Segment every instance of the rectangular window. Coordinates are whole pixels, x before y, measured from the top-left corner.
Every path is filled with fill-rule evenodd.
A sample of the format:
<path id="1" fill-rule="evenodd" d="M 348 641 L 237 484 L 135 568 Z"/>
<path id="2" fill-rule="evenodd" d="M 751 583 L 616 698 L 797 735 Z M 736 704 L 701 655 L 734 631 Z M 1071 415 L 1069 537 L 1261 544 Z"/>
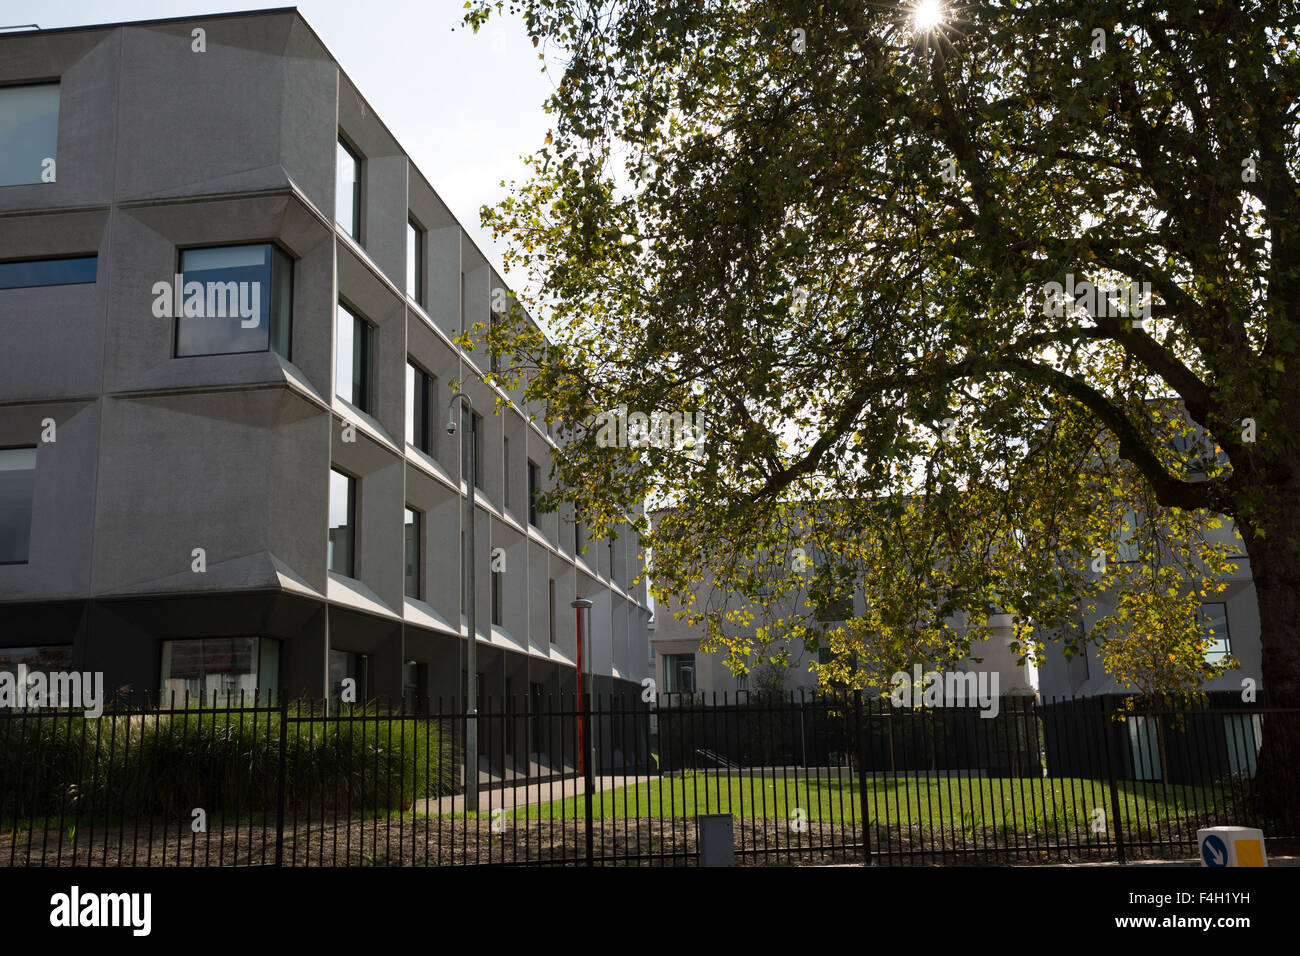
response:
<path id="1" fill-rule="evenodd" d="M 580 519 L 575 507 L 574 540 L 574 550 L 575 558 L 582 556 L 582 529 Z"/>
<path id="2" fill-rule="evenodd" d="M 492 372 L 498 372 L 500 363 L 498 353 L 492 347 L 495 331 L 500 317 L 496 311 L 489 309 L 488 336 L 489 360 L 489 370 Z"/>
<path id="3" fill-rule="evenodd" d="M 1122 520 L 1118 545 L 1118 555 L 1121 563 L 1132 563 L 1140 560 L 1140 543 L 1138 539 L 1138 534 L 1141 523 L 1137 511 L 1131 510 L 1124 513 Z"/>
<path id="4" fill-rule="evenodd" d="M 57 83 L 0 87 L 0 187 L 54 182 L 61 84 Z"/>
<path id="5" fill-rule="evenodd" d="M 503 437 L 503 474 L 502 478 L 503 498 L 503 507 L 508 510 L 511 505 L 511 498 L 510 491 L 511 479 L 510 447 L 508 437 Z"/>
<path id="6" fill-rule="evenodd" d="M 407 238 L 406 281 L 406 295 L 421 306 L 425 306 L 424 281 L 424 243 L 425 232 L 414 219 L 408 218 Z"/>
<path id="7" fill-rule="evenodd" d="M 336 214 L 336 221 L 351 238 L 360 243 L 361 219 L 361 158 L 353 149 L 340 138 L 337 145 Z"/>
<path id="8" fill-rule="evenodd" d="M 358 316 L 341 303 L 337 307 L 336 340 L 336 394 L 364 412 L 371 413 L 373 409 L 373 377 L 374 329 L 366 320 Z"/>
<path id="9" fill-rule="evenodd" d="M 434 443 L 435 431 L 433 425 L 435 386 L 435 378 L 408 360 L 406 392 L 407 399 L 406 410 L 406 430 L 405 439 L 408 444 L 430 455 L 434 455 Z"/>
<path id="10" fill-rule="evenodd" d="M 331 469 L 330 479 L 328 569 L 350 577 L 355 577 L 356 479 L 337 470 Z"/>
<path id="11" fill-rule="evenodd" d="M 557 633 L 557 616 L 556 583 L 554 579 L 549 579 L 548 584 L 548 628 L 549 642 L 553 644 L 556 643 Z"/>
<path id="12" fill-rule="evenodd" d="M 498 571 L 490 572 L 491 579 L 491 619 L 494 626 L 503 626 L 502 606 L 501 581 L 503 573 Z"/>
<path id="13" fill-rule="evenodd" d="M 353 698 L 356 703 L 366 703 L 368 694 L 368 656 L 363 654 L 330 649 L 328 657 L 328 677 L 331 690 L 331 706 L 337 709 L 343 701 L 344 682 L 350 680 L 355 695 Z"/>
<path id="14" fill-rule="evenodd" d="M 279 644 L 276 640 L 254 637 L 171 640 L 162 641 L 162 697 L 166 705 L 185 706 L 187 694 L 190 703 L 224 706 L 273 702 L 279 684 Z"/>
<path id="15" fill-rule="evenodd" d="M 48 259 L 14 261 L 0 263 L 0 290 L 4 289 L 94 283 L 97 279 L 97 255 Z"/>
<path id="16" fill-rule="evenodd" d="M 31 447 L 0 449 L 0 564 L 28 563 L 35 482 L 36 448 Z"/>
<path id="17" fill-rule="evenodd" d="M 408 507 L 405 511 L 405 595 L 419 600 L 422 596 L 422 550 L 421 546 L 422 536 L 422 512 Z"/>
<path id="18" fill-rule="evenodd" d="M 692 652 L 687 654 L 665 654 L 663 658 L 664 662 L 665 693 L 696 693 L 695 666 L 695 656 Z"/>
<path id="19" fill-rule="evenodd" d="M 529 459 L 528 464 L 528 497 L 529 519 L 530 524 L 538 526 L 537 498 L 540 492 L 540 478 L 538 466 Z"/>
<path id="20" fill-rule="evenodd" d="M 73 649 L 71 645 L 44 645 L 40 646 L 12 647 L 0 648 L 0 673 L 5 673 L 16 679 L 18 675 L 18 665 L 25 665 L 28 673 L 39 672 L 47 674 L 55 672 L 70 672 L 73 668 Z M 51 704 L 57 704 L 56 700 L 51 700 Z M 50 690 L 55 690 L 51 684 Z"/>
<path id="21" fill-rule="evenodd" d="M 462 429 L 467 432 L 467 440 L 462 441 L 462 481 L 470 472 L 470 448 L 472 443 L 473 455 L 473 481 L 476 488 L 482 489 L 482 475 L 483 459 L 481 441 L 482 427 L 482 416 L 477 413 L 470 414 L 462 404 Z"/>
<path id="22" fill-rule="evenodd" d="M 1230 634 L 1225 603 L 1211 603 L 1201 605 L 1198 612 L 1202 630 L 1212 638 L 1213 643 L 1205 652 L 1205 662 L 1210 663 L 1220 663 L 1231 653 Z"/>
<path id="23" fill-rule="evenodd" d="M 165 315 L 176 314 L 176 357 L 273 351 L 288 359 L 292 308 L 293 259 L 272 243 L 262 244 L 183 250 L 180 257 L 181 295 L 171 302 L 177 291 L 169 284 L 156 286 L 155 315 L 166 305 Z"/>

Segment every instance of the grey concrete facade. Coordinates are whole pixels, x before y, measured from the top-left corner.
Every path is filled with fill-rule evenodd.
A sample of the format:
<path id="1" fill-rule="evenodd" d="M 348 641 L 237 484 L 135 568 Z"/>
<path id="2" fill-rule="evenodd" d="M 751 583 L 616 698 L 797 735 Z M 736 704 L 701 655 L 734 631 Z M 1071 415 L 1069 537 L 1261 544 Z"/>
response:
<path id="1" fill-rule="evenodd" d="M 0 321 L 8 332 L 0 363 L 0 446 L 37 448 L 28 561 L 0 566 L 0 648 L 70 646 L 75 669 L 104 671 L 107 687 L 158 691 L 163 641 L 252 636 L 276 641 L 279 685 L 293 694 L 327 696 L 330 649 L 366 656 L 367 696 L 399 698 L 417 667 L 420 696 L 459 697 L 467 632 L 462 604 L 460 440 L 442 429 L 456 380 L 483 416 L 481 478 L 476 515 L 480 693 L 492 697 L 572 690 L 576 652 L 573 598 L 590 597 L 596 690 L 638 690 L 648 671 L 648 604 L 636 536 L 589 543 L 576 554 L 573 515 L 563 511 L 528 521 L 527 461 L 538 463 L 545 482 L 554 443 L 540 410 L 484 381 L 487 359 L 452 343 L 465 322 L 486 321 L 492 292 L 505 285 L 299 13 L 276 11 L 0 35 L 0 86 L 59 81 L 57 179 L 0 188 L 0 262 L 97 254 L 97 282 L 0 290 Z M 273 242 L 294 259 L 289 357 L 271 351 L 175 358 L 175 319 L 153 316 L 154 283 L 173 278 L 183 249 Z M 335 322 L 340 300 L 373 325 L 374 400 L 368 413 L 337 396 Z M 327 569 L 331 467 L 356 478 L 355 572 L 351 577 Z M 362 157 L 361 230 L 355 241 L 335 221 L 336 144 L 342 135 Z M 405 441 L 407 362 L 433 375 L 433 446 L 427 454 Z M 405 594 L 404 509 L 423 512 L 419 598 Z M 423 303 L 406 295 L 408 217 L 423 228 Z M 504 548 L 500 624 L 493 624 L 489 554 Z M 205 52 L 195 51 L 194 30 L 204 30 Z M 194 550 L 202 548 L 206 569 L 194 571 Z M 494 415 L 498 396 L 512 404 Z"/>

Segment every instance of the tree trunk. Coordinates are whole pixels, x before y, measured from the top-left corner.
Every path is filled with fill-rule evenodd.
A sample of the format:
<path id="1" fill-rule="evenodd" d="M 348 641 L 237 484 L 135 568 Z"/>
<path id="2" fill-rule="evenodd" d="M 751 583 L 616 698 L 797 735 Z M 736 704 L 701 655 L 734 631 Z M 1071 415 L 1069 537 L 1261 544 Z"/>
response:
<path id="1" fill-rule="evenodd" d="M 1266 536 L 1248 542 L 1259 613 L 1261 652 L 1261 674 L 1240 673 L 1242 677 L 1255 677 L 1261 690 L 1260 702 L 1271 708 L 1300 708 L 1300 553 L 1292 542 L 1300 538 L 1300 512 L 1289 508 L 1279 515 Z M 1256 771 L 1250 790 L 1250 810 L 1262 825 L 1288 828 L 1292 834 L 1300 831 L 1300 730 L 1300 712 L 1266 712 L 1263 717 L 1262 744 Z"/>

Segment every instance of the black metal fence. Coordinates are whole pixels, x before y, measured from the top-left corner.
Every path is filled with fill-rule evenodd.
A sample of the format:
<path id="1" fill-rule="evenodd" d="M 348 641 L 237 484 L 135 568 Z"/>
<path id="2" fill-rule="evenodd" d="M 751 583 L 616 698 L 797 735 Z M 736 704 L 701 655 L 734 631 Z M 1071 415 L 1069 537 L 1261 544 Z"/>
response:
<path id="1" fill-rule="evenodd" d="M 407 710 L 376 706 L 327 708 L 323 702 L 182 702 L 168 707 L 120 705 L 95 718 L 64 709 L 0 711 L 0 864 L 43 866 L 598 864 L 689 865 L 698 860 L 697 815 L 731 814 L 737 863 L 869 862 L 882 864 L 1081 861 L 1194 856 L 1198 827 L 1226 824 L 1259 826 L 1274 852 L 1300 839 L 1300 801 L 1258 800 L 1257 776 L 1265 771 L 1295 780 L 1294 755 L 1267 751 L 1268 740 L 1300 738 L 1300 708 L 1208 706 L 1124 712 L 1114 700 L 1001 698 L 996 716 L 973 708 L 901 709 L 859 696 L 754 700 L 596 697 L 583 708 L 571 696 L 484 701 L 476 714 L 439 701 Z M 470 720 L 478 723 L 479 782 L 467 793 L 464 746 Z"/>

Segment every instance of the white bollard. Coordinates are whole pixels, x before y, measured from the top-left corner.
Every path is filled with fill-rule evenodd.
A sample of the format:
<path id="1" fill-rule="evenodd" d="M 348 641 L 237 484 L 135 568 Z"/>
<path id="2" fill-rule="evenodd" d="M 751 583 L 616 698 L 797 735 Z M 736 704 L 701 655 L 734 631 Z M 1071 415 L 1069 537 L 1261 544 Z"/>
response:
<path id="1" fill-rule="evenodd" d="M 1268 867 L 1264 843 L 1264 835 L 1260 829 L 1235 826 L 1220 826 L 1197 830 L 1202 867 Z"/>

